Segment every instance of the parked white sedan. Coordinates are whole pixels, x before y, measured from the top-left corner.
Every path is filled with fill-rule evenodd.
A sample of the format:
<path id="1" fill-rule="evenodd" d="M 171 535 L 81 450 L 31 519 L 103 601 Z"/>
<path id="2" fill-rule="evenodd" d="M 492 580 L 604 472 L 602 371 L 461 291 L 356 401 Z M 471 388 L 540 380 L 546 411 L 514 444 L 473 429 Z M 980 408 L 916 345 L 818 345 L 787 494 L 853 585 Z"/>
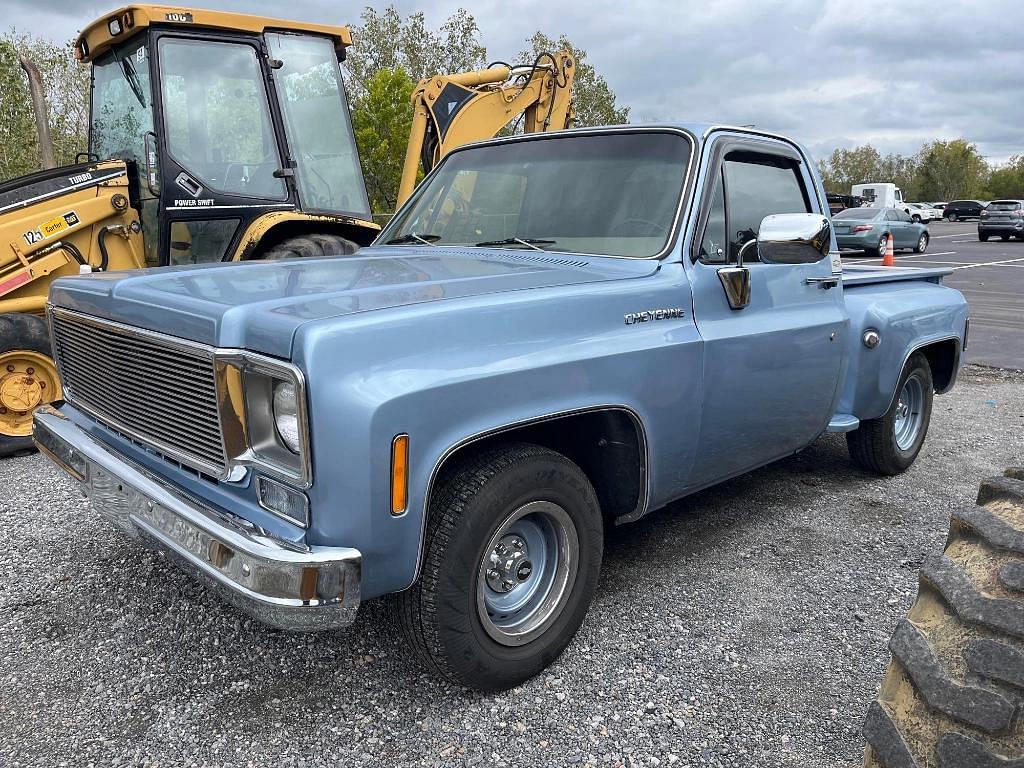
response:
<path id="1" fill-rule="evenodd" d="M 915 203 L 903 202 L 902 209 L 911 217 L 913 221 L 926 224 L 932 221 L 941 219 L 943 216 L 942 212 L 925 203 Z"/>

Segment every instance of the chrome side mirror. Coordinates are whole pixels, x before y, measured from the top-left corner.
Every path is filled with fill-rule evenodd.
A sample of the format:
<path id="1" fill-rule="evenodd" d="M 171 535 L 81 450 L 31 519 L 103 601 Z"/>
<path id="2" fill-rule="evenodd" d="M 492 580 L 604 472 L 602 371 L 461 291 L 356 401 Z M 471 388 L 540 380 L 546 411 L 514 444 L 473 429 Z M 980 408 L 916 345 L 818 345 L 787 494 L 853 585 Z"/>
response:
<path id="1" fill-rule="evenodd" d="M 829 254 L 831 243 L 831 224 L 829 219 L 819 214 L 806 213 L 768 215 L 760 224 L 757 241 L 758 257 L 763 263 L 790 264 L 802 264 L 818 262 Z"/>

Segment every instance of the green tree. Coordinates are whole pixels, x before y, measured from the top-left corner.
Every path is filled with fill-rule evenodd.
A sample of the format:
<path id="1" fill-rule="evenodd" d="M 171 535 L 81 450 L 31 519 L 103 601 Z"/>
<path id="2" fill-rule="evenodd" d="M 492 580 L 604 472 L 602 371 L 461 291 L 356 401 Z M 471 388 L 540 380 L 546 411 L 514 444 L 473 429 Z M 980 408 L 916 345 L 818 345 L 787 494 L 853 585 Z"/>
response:
<path id="1" fill-rule="evenodd" d="M 372 210 L 379 212 L 390 212 L 395 209 L 404 158 L 413 116 L 411 98 L 415 83 L 402 67 L 380 69 L 370 77 L 366 84 L 366 92 L 358 100 L 353 113 L 353 122 L 363 173 Z"/>
<path id="2" fill-rule="evenodd" d="M 948 200 L 983 196 L 989 179 L 990 169 L 975 145 L 962 138 L 951 141 L 935 141 L 925 145 L 920 153 L 919 194 L 923 199 Z"/>
<path id="3" fill-rule="evenodd" d="M 848 149 L 838 148 L 825 160 L 819 162 L 819 168 L 827 191 L 849 194 L 852 185 L 874 181 L 886 181 L 881 177 L 882 157 L 876 148 L 869 144 Z"/>
<path id="4" fill-rule="evenodd" d="M 85 150 L 87 146 L 89 71 L 74 58 L 72 43 L 58 43 L 12 30 L 0 37 L 0 180 L 31 172 L 39 168 L 39 150 L 26 76 L 19 64 L 19 56 L 23 55 L 32 60 L 40 69 L 46 94 L 48 118 L 57 164 L 73 163 L 77 153 Z"/>
<path id="5" fill-rule="evenodd" d="M 481 41 L 479 28 L 474 18 L 468 11 L 460 8 L 447 19 L 436 32 L 428 29 L 424 14 L 419 11 L 404 19 L 393 5 L 379 12 L 369 6 L 362 12 L 361 24 L 352 26 L 353 44 L 347 52 L 345 67 L 349 75 L 350 93 L 357 99 L 368 91 L 371 80 L 378 71 L 402 69 L 414 83 L 432 75 L 474 70 L 486 66 L 487 52 Z"/>
<path id="6" fill-rule="evenodd" d="M 585 51 L 573 45 L 565 35 L 561 35 L 557 40 L 539 31 L 526 41 L 527 49 L 520 54 L 520 61 L 533 63 L 539 55 L 546 52 L 553 53 L 566 48 L 573 53 L 576 61 L 574 96 L 577 115 L 577 126 L 611 125 L 629 123 L 629 107 L 618 107 L 616 96 L 604 77 L 597 72 L 593 65 L 586 62 L 587 56 Z"/>
<path id="7" fill-rule="evenodd" d="M 1024 199 L 1024 155 L 1016 155 L 1010 159 L 1007 164 L 993 170 L 990 177 L 988 186 L 989 196 L 994 199 L 999 198 Z"/>

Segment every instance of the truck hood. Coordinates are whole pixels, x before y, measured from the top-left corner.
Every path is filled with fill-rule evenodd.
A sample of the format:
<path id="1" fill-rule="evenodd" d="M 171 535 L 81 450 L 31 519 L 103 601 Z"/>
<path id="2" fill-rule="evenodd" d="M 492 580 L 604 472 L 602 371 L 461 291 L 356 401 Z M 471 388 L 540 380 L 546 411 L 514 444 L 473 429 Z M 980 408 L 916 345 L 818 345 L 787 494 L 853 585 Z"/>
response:
<path id="1" fill-rule="evenodd" d="M 519 290 L 577 284 L 644 276 L 655 271 L 660 262 L 497 249 L 458 249 L 443 247 L 394 246 L 364 249 L 351 256 L 301 260 L 213 264 L 99 274 L 55 280 L 49 299 L 53 305 L 214 346 L 246 349 L 288 359 L 295 333 L 302 323 L 363 312 Z"/>

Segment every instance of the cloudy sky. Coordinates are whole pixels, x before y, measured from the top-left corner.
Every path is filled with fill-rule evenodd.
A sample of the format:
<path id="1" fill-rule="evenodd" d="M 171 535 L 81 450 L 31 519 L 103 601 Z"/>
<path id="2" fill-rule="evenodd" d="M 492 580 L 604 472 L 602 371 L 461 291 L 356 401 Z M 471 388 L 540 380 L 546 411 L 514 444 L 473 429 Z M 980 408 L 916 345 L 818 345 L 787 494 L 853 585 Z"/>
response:
<path id="1" fill-rule="evenodd" d="M 525 39 L 539 29 L 553 37 L 563 33 L 588 53 L 589 61 L 606 77 L 621 102 L 631 107 L 632 122 L 691 119 L 748 124 L 793 135 L 819 154 L 869 141 L 883 151 L 914 152 L 926 141 L 964 137 L 976 143 L 990 161 L 999 162 L 1024 151 L 1024 42 L 1021 4 L 1015 0 L 988 0 L 982 4 L 955 0 L 791 0 L 785 3 L 760 0 L 618 0 L 504 0 L 395 0 L 402 14 L 423 10 L 431 27 L 437 27 L 459 6 L 467 7 L 476 17 L 490 57 L 506 59 L 521 50 Z M 70 38 L 88 21 L 112 9 L 117 1 L 97 3 L 86 0 L 4 0 L 1 24 L 59 39 Z M 356 23 L 366 1 L 346 3 L 328 0 L 194 0 L 200 6 L 334 23 Z"/>

